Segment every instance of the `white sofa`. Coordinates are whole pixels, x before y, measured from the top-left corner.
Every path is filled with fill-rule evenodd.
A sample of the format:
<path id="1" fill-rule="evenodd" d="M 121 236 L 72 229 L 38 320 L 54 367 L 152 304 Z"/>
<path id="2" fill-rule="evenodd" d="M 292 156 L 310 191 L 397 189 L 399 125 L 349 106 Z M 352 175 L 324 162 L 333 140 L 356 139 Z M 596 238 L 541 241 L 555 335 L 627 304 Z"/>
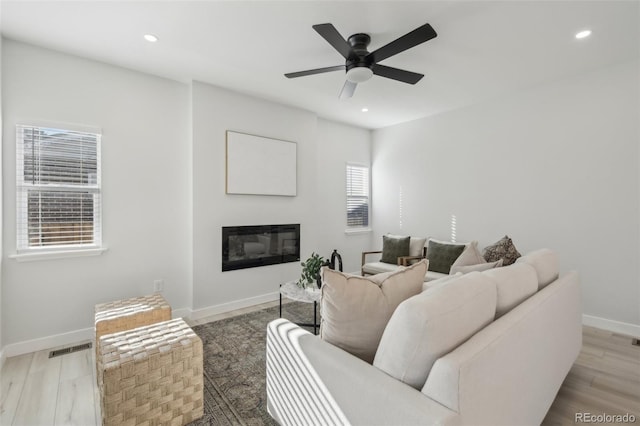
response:
<path id="1" fill-rule="evenodd" d="M 284 319 L 275 320 L 269 324 L 267 332 L 267 397 L 269 414 L 282 425 L 319 425 L 342 424 L 365 425 L 535 425 L 541 423 L 580 350 L 582 341 L 580 284 L 577 272 L 571 272 L 558 278 L 557 258 L 550 250 L 542 249 L 523 257 L 514 265 L 483 272 L 475 272 L 434 285 L 439 289 L 425 290 L 442 295 L 464 280 L 473 292 L 474 281 L 496 299 L 488 302 L 497 317 L 471 336 L 435 360 L 422 386 L 409 385 L 376 367 L 324 341 Z M 376 354 L 376 363 L 385 340 L 393 340 L 398 336 L 388 336 L 394 320 L 392 315 Z M 465 320 L 462 309 L 457 316 L 455 311 L 446 313 L 455 322 Z M 529 282 L 526 268 L 533 270 L 533 291 Z M 440 330 L 440 338 L 447 339 L 446 328 Z M 520 277 L 510 282 L 503 277 Z M 404 302 L 394 311 L 394 317 L 400 310 Z M 431 332 L 430 339 L 439 334 Z M 451 324 L 452 331 L 458 325 Z"/>

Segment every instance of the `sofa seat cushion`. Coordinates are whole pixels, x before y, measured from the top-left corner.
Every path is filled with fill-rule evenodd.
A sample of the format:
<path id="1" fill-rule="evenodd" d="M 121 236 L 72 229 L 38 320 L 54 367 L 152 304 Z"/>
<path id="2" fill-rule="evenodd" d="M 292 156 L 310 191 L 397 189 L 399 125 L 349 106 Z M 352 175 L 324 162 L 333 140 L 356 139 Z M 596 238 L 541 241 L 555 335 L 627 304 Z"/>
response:
<path id="1" fill-rule="evenodd" d="M 362 265 L 362 271 L 367 274 L 377 274 L 391 272 L 396 271 L 402 268 L 401 266 L 395 265 L 390 264 L 382 262 L 372 262 Z M 425 282 L 436 280 L 440 278 L 448 276 L 449 275 L 433 271 L 427 271 L 424 278 Z"/>
<path id="2" fill-rule="evenodd" d="M 518 258 L 517 263 L 525 263 L 530 265 L 535 269 L 538 280 L 538 290 L 543 288 L 555 280 L 559 277 L 559 263 L 557 255 L 555 252 L 549 249 L 538 249 L 540 250 L 533 251 L 522 257 Z"/>
<path id="3" fill-rule="evenodd" d="M 424 281 L 422 289 L 423 292 L 429 289 L 444 285 L 449 282 L 463 275 L 462 273 L 458 273 L 450 275 L 440 274 L 443 276 L 436 279 L 433 279 L 429 281 Z M 430 273 L 428 271 L 427 275 Z"/>
<path id="4" fill-rule="evenodd" d="M 370 262 L 362 265 L 362 272 L 369 274 L 376 274 L 396 271 L 400 269 L 399 265 L 389 263 L 381 262 Z"/>
<path id="5" fill-rule="evenodd" d="M 477 271 L 454 279 L 443 285 L 436 286 L 404 301 L 397 307 L 385 329 L 374 359 L 373 365 L 395 378 L 417 389 L 421 389 L 424 385 L 432 366 L 438 358 L 451 351 L 494 320 L 496 305 L 496 285 L 492 280 Z"/>
<path id="6" fill-rule="evenodd" d="M 449 274 L 446 274 L 434 271 L 427 271 L 424 282 L 428 282 L 440 279 L 441 278 L 449 276 Z"/>
<path id="7" fill-rule="evenodd" d="M 524 263 L 518 263 L 507 267 L 491 269 L 481 273 L 496 283 L 497 293 L 496 318 L 505 314 L 535 293 L 538 288 L 538 283 L 535 269 L 529 265 Z"/>
<path id="8" fill-rule="evenodd" d="M 495 262 L 488 262 L 469 265 L 460 266 L 452 265 L 450 272 L 450 274 L 454 274 L 459 272 L 464 274 L 475 271 L 480 272 L 491 269 L 496 268 L 503 266 L 503 258 Z"/>
<path id="9" fill-rule="evenodd" d="M 321 324 L 320 331 L 320 338 L 370 363 L 372 362 L 381 337 L 386 325 L 397 306 L 403 301 L 421 292 L 425 274 L 427 269 L 427 260 L 422 260 L 413 265 L 399 268 L 395 271 L 366 277 L 347 274 L 332 270 L 326 267 L 322 268 Z"/>

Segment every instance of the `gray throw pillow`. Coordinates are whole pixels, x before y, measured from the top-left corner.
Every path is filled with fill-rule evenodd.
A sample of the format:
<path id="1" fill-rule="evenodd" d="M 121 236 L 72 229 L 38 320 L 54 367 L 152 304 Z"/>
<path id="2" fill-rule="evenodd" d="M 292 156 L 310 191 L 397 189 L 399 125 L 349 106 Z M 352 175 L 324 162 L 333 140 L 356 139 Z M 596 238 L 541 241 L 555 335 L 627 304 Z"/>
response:
<path id="1" fill-rule="evenodd" d="M 484 259 L 488 262 L 494 262 L 503 259 L 503 267 L 514 263 L 522 255 L 518 252 L 510 237 L 506 236 L 495 243 L 484 248 L 483 255 Z"/>
<path id="2" fill-rule="evenodd" d="M 409 256 L 410 248 L 410 237 L 407 236 L 383 235 L 383 247 L 382 251 L 381 262 L 397 265 L 397 257 Z"/>
<path id="3" fill-rule="evenodd" d="M 449 274 L 452 265 L 465 249 L 465 245 L 463 243 L 462 245 L 442 243 L 429 239 L 427 251 L 427 259 L 429 259 L 429 271 L 439 272 L 445 274 Z"/>

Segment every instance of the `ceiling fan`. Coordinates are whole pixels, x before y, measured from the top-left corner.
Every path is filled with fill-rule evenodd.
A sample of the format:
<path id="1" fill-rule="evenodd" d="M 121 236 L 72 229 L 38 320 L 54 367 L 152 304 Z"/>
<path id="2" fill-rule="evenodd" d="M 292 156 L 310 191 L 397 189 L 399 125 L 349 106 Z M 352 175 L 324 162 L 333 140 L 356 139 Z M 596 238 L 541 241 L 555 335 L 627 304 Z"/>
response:
<path id="1" fill-rule="evenodd" d="M 380 76 L 410 84 L 415 84 L 425 75 L 379 64 L 379 62 L 438 36 L 435 31 L 429 24 L 423 25 L 399 38 L 372 52 L 366 51 L 371 39 L 368 34 L 360 33 L 351 35 L 346 41 L 331 23 L 313 25 L 313 29 L 319 34 L 345 58 L 345 65 L 340 65 L 284 74 L 289 78 L 293 78 L 334 71 L 346 70 L 346 80 L 340 94 L 340 99 L 352 97 L 358 84 L 369 80 L 374 74 Z"/>

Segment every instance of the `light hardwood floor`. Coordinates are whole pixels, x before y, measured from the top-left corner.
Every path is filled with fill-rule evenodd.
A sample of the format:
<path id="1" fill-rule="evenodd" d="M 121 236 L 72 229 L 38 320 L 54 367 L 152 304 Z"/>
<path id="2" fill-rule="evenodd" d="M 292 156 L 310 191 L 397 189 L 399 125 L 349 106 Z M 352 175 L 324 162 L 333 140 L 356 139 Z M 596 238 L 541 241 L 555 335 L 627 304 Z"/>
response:
<path id="1" fill-rule="evenodd" d="M 95 378 L 94 348 L 48 359 L 49 350 L 8 358 L 1 372 L 0 383 L 0 425 L 76 425 L 87 426 L 100 424 L 99 398 Z M 628 413 L 635 416 L 635 424 L 640 424 L 640 346 L 632 346 L 630 337 L 584 326 L 583 331 L 583 348 L 576 362 L 561 388 L 543 424 L 548 425 L 574 425 L 576 413 L 606 414 L 611 415 Z M 194 325 L 231 317 L 272 306 L 277 306 L 277 301 L 189 322 Z"/>

